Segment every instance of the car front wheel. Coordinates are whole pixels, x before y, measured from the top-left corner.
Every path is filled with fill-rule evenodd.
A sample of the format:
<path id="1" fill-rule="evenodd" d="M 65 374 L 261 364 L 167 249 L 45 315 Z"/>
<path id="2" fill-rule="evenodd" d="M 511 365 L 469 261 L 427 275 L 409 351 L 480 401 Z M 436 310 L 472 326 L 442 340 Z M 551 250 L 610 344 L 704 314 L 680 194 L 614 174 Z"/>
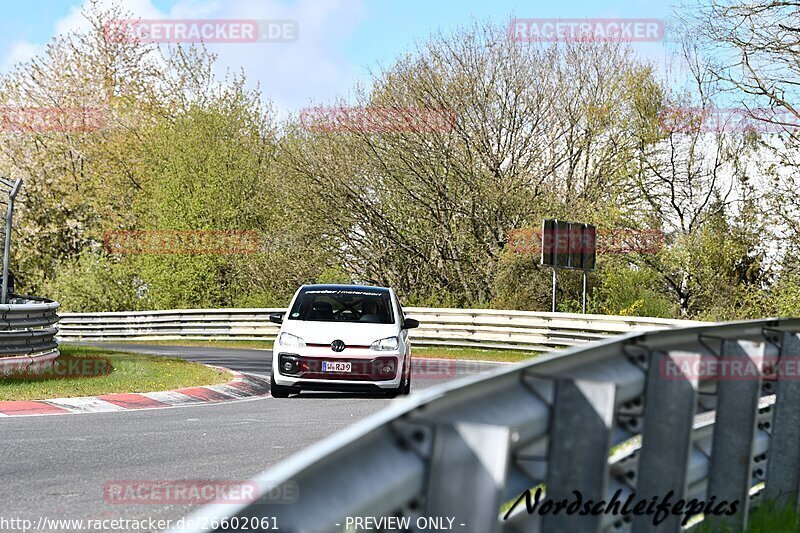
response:
<path id="1" fill-rule="evenodd" d="M 410 371 L 403 382 L 402 380 L 398 387 L 392 389 L 388 389 L 385 391 L 385 395 L 390 398 L 394 398 L 401 395 L 406 395 L 410 393 L 411 380 Z"/>

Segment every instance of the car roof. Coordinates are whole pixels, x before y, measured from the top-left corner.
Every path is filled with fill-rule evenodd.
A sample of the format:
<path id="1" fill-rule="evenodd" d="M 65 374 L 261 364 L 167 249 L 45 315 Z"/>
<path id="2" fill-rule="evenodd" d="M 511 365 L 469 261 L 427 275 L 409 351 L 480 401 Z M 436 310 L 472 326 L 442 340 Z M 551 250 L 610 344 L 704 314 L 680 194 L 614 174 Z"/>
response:
<path id="1" fill-rule="evenodd" d="M 365 285 L 343 284 L 314 284 L 312 285 L 303 285 L 300 290 L 307 290 L 311 289 L 316 290 L 365 290 L 383 292 L 389 292 L 389 288 L 385 287 Z"/>

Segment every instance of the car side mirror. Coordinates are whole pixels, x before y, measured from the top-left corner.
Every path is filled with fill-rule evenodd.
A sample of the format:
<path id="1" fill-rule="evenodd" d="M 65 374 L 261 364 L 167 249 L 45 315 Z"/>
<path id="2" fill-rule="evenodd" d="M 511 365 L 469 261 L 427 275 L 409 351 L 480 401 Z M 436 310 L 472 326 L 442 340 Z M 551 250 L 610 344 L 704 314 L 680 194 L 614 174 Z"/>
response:
<path id="1" fill-rule="evenodd" d="M 284 313 L 273 313 L 269 315 L 269 321 L 278 324 L 282 324 L 283 320 Z"/>
<path id="2" fill-rule="evenodd" d="M 402 329 L 410 329 L 417 328 L 419 325 L 419 321 L 415 319 L 410 318 L 406 318 L 403 323 L 402 325 Z"/>

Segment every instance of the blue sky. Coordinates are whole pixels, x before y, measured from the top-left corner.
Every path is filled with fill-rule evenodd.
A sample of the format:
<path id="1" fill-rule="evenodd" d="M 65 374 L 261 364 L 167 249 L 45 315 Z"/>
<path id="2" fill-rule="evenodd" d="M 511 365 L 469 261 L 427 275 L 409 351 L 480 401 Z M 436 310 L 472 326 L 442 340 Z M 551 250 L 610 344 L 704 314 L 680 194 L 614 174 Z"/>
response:
<path id="1" fill-rule="evenodd" d="M 312 103 L 328 103 L 337 95 L 346 94 L 355 82 L 366 80 L 368 68 L 387 64 L 440 28 L 445 31 L 472 21 L 489 19 L 504 24 L 512 17 L 527 18 L 668 18 L 673 12 L 668 0 L 573 0 L 568 2 L 495 0 L 141 0 L 126 0 L 122 4 L 137 16 L 144 18 L 213 18 L 296 19 L 300 32 L 299 40 L 291 43 L 220 44 L 211 47 L 219 56 L 219 71 L 244 69 L 251 81 L 258 81 L 264 94 L 281 110 L 294 111 Z M 57 32 L 81 27 L 80 0 L 0 0 L 0 71 L 7 71 L 16 61 L 26 59 L 40 51 Z M 640 44 L 642 53 L 657 60 L 664 55 L 664 45 L 660 43 Z M 100 0 L 104 5 L 114 0 Z"/>

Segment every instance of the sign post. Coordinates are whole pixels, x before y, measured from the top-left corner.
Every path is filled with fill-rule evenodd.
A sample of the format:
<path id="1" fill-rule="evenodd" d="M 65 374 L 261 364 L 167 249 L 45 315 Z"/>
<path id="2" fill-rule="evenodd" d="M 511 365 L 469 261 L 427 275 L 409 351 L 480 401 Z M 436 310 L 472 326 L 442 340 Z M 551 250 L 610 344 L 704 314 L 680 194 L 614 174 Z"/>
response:
<path id="1" fill-rule="evenodd" d="M 582 270 L 582 313 L 586 313 L 588 271 L 596 268 L 596 227 L 589 224 L 560 221 L 556 219 L 544 219 L 542 229 L 542 241 L 541 264 L 552 268 L 552 297 L 551 308 L 552 312 L 556 312 L 557 269 Z"/>

